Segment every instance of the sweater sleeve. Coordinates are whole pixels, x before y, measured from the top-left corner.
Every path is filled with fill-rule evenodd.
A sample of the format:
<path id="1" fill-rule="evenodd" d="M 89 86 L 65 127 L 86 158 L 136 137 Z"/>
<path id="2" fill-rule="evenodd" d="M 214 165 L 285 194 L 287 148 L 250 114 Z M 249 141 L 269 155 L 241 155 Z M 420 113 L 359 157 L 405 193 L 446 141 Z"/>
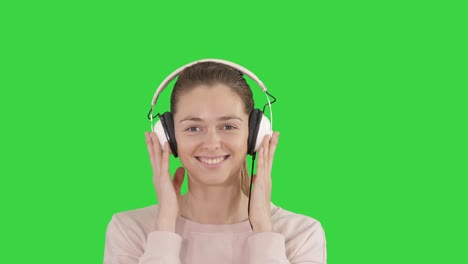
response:
<path id="1" fill-rule="evenodd" d="M 294 235 L 294 237 L 286 239 L 286 238 L 283 234 L 271 232 L 266 232 L 256 233 L 248 238 L 249 257 L 249 264 L 322 264 L 326 264 L 326 243 L 323 229 L 319 222 L 315 221 L 306 231 Z M 287 247 L 286 243 L 291 243 Z"/>
<path id="2" fill-rule="evenodd" d="M 285 242 L 284 236 L 282 234 L 271 232 L 259 232 L 261 233 L 256 233 L 249 237 L 248 241 L 249 255 L 249 264 L 285 264 L 290 263 L 286 257 Z"/>
<path id="3" fill-rule="evenodd" d="M 140 264 L 181 264 L 180 255 L 181 248 L 183 240 L 181 236 L 177 234 L 172 232 L 162 231 L 154 231 L 148 235 L 145 251 L 143 255 L 140 259 Z"/>
<path id="4" fill-rule="evenodd" d="M 176 233 L 161 231 L 154 231 L 148 234 L 146 239 L 146 243 L 142 243 L 128 232 L 132 228 L 124 228 L 118 217 L 114 216 L 110 222 L 107 229 L 104 256 L 104 264 L 180 264 L 180 251 L 183 239 Z"/>

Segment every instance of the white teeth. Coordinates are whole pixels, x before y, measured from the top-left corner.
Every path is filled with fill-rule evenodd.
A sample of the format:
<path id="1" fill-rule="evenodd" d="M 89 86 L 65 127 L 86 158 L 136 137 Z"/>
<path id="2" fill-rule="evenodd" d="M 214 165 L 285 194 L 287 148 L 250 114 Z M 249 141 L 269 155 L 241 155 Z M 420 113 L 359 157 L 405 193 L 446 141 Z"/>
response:
<path id="1" fill-rule="evenodd" d="M 199 160 L 207 164 L 213 165 L 214 164 L 218 164 L 225 160 L 225 157 L 222 157 L 214 159 L 209 159 L 200 157 Z"/>

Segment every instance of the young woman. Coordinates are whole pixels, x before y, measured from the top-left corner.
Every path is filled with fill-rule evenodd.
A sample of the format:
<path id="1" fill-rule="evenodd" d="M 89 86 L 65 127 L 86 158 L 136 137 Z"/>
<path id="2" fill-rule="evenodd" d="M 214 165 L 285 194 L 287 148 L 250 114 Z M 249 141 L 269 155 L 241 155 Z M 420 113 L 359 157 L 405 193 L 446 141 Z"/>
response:
<path id="1" fill-rule="evenodd" d="M 326 264 L 325 236 L 321 224 L 315 219 L 288 211 L 271 203 L 271 172 L 274 154 L 278 143 L 279 132 L 265 136 L 257 153 L 257 168 L 249 204 L 250 181 L 246 168 L 247 143 L 249 134 L 249 116 L 254 108 L 252 92 L 241 71 L 217 60 L 196 63 L 180 72 L 171 96 L 171 109 L 177 152 L 183 167 L 176 170 L 172 180 L 169 170 L 169 157 L 171 150 L 167 142 L 162 149 L 156 133 L 146 133 L 146 142 L 153 171 L 153 180 L 159 204 L 140 209 L 115 214 L 110 222 L 107 230 L 104 263 L 185 264 L 237 263 L 241 264 L 256 263 L 262 264 L 277 263 L 304 263 Z M 182 196 L 180 190 L 186 170 L 188 175 L 188 192 Z"/>

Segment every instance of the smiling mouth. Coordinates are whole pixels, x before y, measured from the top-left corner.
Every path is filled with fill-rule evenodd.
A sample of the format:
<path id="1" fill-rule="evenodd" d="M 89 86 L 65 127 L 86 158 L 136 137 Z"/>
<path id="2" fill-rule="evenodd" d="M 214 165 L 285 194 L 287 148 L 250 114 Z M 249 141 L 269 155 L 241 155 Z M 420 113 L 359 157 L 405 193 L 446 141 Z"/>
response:
<path id="1" fill-rule="evenodd" d="M 207 157 L 196 157 L 196 159 L 205 164 L 210 165 L 216 165 L 221 163 L 227 159 L 231 155 L 227 155 L 223 156 L 209 158 Z"/>

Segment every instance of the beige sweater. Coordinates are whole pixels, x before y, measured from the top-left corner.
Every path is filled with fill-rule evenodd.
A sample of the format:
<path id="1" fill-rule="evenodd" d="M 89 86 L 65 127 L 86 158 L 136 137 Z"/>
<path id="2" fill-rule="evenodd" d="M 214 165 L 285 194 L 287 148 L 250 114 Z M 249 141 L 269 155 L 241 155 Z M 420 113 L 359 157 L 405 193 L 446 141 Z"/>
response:
<path id="1" fill-rule="evenodd" d="M 107 229 L 104 257 L 104 264 L 223 264 L 280 264 L 295 263 L 326 264 L 326 243 L 323 228 L 317 220 L 307 216 L 293 213 L 276 206 L 272 202 L 271 209 L 274 232 L 252 232 L 250 225 L 248 220 L 234 224 L 222 225 L 200 224 L 181 217 L 177 219 L 176 232 L 155 231 L 155 222 L 158 211 L 157 204 L 144 208 L 115 214 L 112 218 Z"/>

